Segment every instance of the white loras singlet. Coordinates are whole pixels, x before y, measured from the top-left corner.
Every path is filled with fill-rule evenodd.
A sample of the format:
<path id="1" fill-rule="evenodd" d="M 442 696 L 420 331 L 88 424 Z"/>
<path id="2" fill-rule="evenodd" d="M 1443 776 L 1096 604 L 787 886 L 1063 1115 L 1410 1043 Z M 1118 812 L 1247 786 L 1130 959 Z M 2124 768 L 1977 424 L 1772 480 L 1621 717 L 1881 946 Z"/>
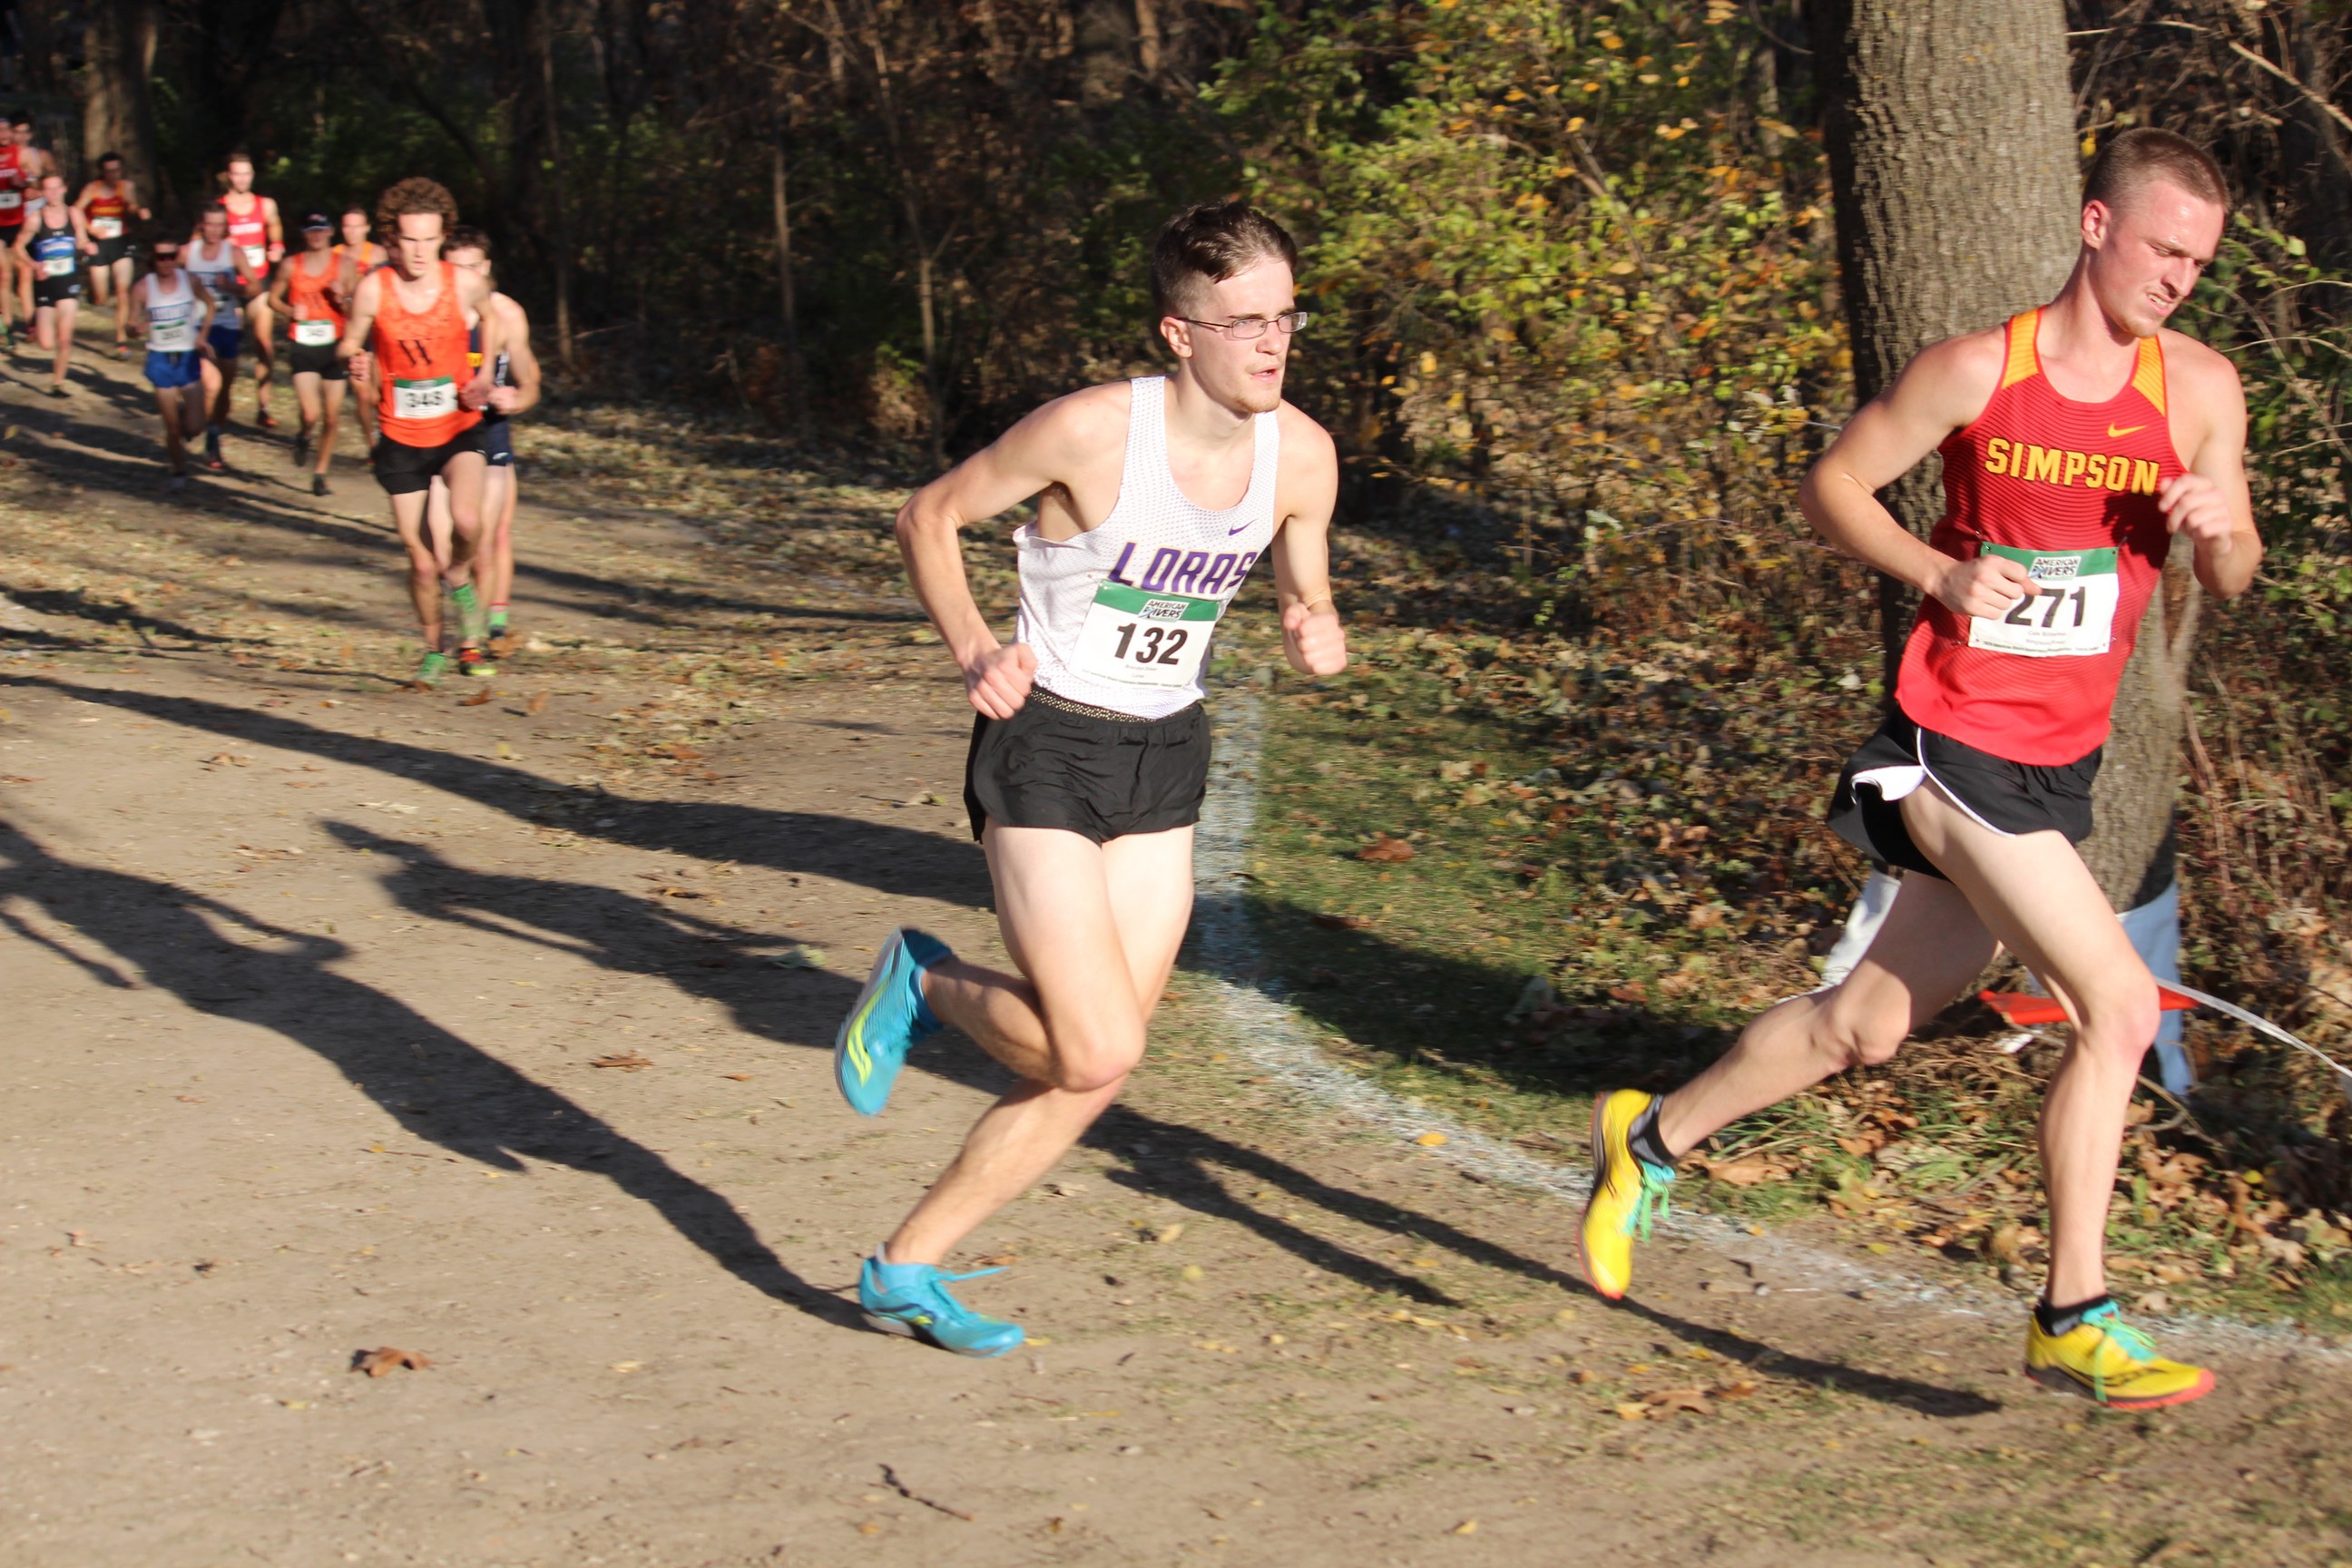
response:
<path id="1" fill-rule="evenodd" d="M 153 272 L 141 278 L 139 287 L 144 290 L 143 302 L 149 323 L 148 349 L 160 353 L 185 353 L 196 349 L 195 331 L 201 313 L 189 276 L 184 268 L 168 291 Z"/>
<path id="2" fill-rule="evenodd" d="M 1124 469 L 1118 499 L 1103 524 L 1066 542 L 1048 541 L 1028 524 L 1016 531 L 1020 602 L 1017 637 L 1035 653 L 1035 685 L 1062 698 L 1148 720 L 1172 714 L 1202 699 L 1201 677 L 1216 622 L 1273 537 L 1279 450 L 1278 415 L 1267 412 L 1254 418 L 1254 459 L 1248 490 L 1235 506 L 1222 511 L 1199 507 L 1181 493 L 1168 465 L 1164 377 L 1133 379 Z"/>

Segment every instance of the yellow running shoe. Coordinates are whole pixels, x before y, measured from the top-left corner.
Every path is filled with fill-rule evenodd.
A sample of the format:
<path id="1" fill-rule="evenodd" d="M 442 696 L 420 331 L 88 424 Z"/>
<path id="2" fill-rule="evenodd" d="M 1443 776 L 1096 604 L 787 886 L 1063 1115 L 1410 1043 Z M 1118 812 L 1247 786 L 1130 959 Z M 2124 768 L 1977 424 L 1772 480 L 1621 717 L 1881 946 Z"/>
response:
<path id="1" fill-rule="evenodd" d="M 2028 1375 L 2048 1389 L 2081 1394 L 2113 1408 L 2129 1410 L 2156 1408 L 2191 1402 L 2212 1391 L 2215 1380 L 2210 1371 L 2158 1358 L 2147 1334 L 2122 1322 L 2119 1307 L 2110 1300 L 2092 1310 L 2066 1334 L 2053 1336 L 2043 1331 L 2038 1319 L 2029 1319 L 2026 1365 Z"/>
<path id="2" fill-rule="evenodd" d="M 1670 1214 L 1670 1187 L 1675 1173 L 1637 1157 L 1627 1143 L 1630 1128 L 1656 1098 L 1640 1090 L 1620 1089 L 1598 1098 L 1594 1107 L 1591 1139 L 1593 1168 L 1592 1187 L 1581 1225 L 1581 1251 L 1587 1279 L 1599 1294 L 1612 1300 L 1621 1299 L 1631 1285 L 1633 1241 L 1650 1238 L 1654 1219 Z"/>

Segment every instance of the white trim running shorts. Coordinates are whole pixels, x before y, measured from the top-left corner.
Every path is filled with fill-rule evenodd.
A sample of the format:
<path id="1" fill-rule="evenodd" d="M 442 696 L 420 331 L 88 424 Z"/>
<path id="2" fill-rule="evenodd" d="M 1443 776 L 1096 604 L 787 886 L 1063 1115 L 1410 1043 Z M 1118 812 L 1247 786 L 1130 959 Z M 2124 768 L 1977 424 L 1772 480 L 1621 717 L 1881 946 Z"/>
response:
<path id="1" fill-rule="evenodd" d="M 2090 836 L 2093 826 L 2092 786 L 2101 765 L 2103 747 L 2066 764 L 2045 766 L 2011 762 L 1920 726 L 1896 708 L 1844 765 L 1827 816 L 1829 826 L 1855 847 L 1881 863 L 1948 879 L 1915 844 L 1903 819 L 1900 800 L 1930 779 L 1982 826 L 2009 837 L 2054 830 L 2076 845 Z"/>

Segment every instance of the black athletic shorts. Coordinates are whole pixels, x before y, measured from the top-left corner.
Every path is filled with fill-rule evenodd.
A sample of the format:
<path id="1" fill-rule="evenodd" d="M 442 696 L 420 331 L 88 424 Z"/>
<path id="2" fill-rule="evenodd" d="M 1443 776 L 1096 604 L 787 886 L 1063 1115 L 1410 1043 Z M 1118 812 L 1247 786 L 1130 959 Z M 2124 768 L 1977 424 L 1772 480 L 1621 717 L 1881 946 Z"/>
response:
<path id="1" fill-rule="evenodd" d="M 1034 689 L 1022 709 L 1007 721 L 976 716 L 967 764 L 965 801 L 975 839 L 991 821 L 1008 826 L 1055 828 L 1076 832 L 1098 844 L 1114 837 L 1170 830 L 1197 823 L 1205 793 L 1211 752 L 1211 729 L 1203 706 L 1198 702 L 1160 720 L 1139 720 L 1069 701 Z"/>
<path id="2" fill-rule="evenodd" d="M 330 381 L 348 381 L 348 361 L 340 352 L 340 342 L 319 344 L 298 344 L 288 339 L 284 345 L 290 373 L 295 374 L 310 374 Z"/>
<path id="3" fill-rule="evenodd" d="M 1885 864 L 1944 878 L 1912 840 L 1902 816 L 1899 786 L 1890 800 L 1885 786 L 1921 770 L 1982 825 L 2008 836 L 2055 830 L 2076 845 L 2090 836 L 2093 826 L 2092 786 L 2101 765 L 2103 747 L 2065 765 L 2043 766 L 2013 763 L 1921 727 L 1896 709 L 1843 767 L 1828 816 L 1829 826 L 1854 847 Z M 1883 769 L 1895 771 L 1894 779 L 1880 781 L 1864 776 Z"/>
<path id="4" fill-rule="evenodd" d="M 514 463 L 510 419 L 505 416 L 494 417 L 486 416 L 477 428 L 479 437 L 479 446 L 490 467 L 511 467 Z"/>
<path id="5" fill-rule="evenodd" d="M 67 300 L 78 300 L 82 292 L 79 273 L 62 277 L 41 277 L 35 279 L 33 291 L 36 308 L 53 307 Z"/>
<path id="6" fill-rule="evenodd" d="M 95 239 L 96 251 L 89 259 L 89 265 L 94 270 L 103 269 L 130 256 L 130 242 L 127 237 L 119 237 L 113 239 Z"/>
<path id="7" fill-rule="evenodd" d="M 480 451 L 476 427 L 467 429 L 448 442 L 434 447 L 416 447 L 380 436 L 372 455 L 375 474 L 383 491 L 394 496 L 427 490 L 431 481 L 455 456 Z"/>

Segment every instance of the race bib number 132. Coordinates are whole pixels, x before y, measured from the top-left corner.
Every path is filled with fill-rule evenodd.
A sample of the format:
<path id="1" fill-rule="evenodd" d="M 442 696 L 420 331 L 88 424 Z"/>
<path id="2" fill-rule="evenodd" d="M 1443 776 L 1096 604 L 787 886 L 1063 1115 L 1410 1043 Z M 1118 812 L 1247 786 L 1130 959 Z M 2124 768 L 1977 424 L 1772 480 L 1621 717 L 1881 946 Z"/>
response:
<path id="1" fill-rule="evenodd" d="M 2085 657 L 2105 654 L 2109 649 L 2120 588 L 2116 548 L 2064 552 L 2034 551 L 1986 543 L 1982 550 L 2024 564 L 2038 591 L 2033 596 L 2021 596 L 2002 617 L 1971 616 L 1969 647 L 2030 657 Z"/>
<path id="2" fill-rule="evenodd" d="M 1168 594 L 1154 594 L 1111 582 L 1098 587 L 1080 631 L 1074 664 L 1081 673 L 1109 681 L 1150 687 L 1182 688 L 1197 680 L 1222 605 L 1218 600 Z"/>

